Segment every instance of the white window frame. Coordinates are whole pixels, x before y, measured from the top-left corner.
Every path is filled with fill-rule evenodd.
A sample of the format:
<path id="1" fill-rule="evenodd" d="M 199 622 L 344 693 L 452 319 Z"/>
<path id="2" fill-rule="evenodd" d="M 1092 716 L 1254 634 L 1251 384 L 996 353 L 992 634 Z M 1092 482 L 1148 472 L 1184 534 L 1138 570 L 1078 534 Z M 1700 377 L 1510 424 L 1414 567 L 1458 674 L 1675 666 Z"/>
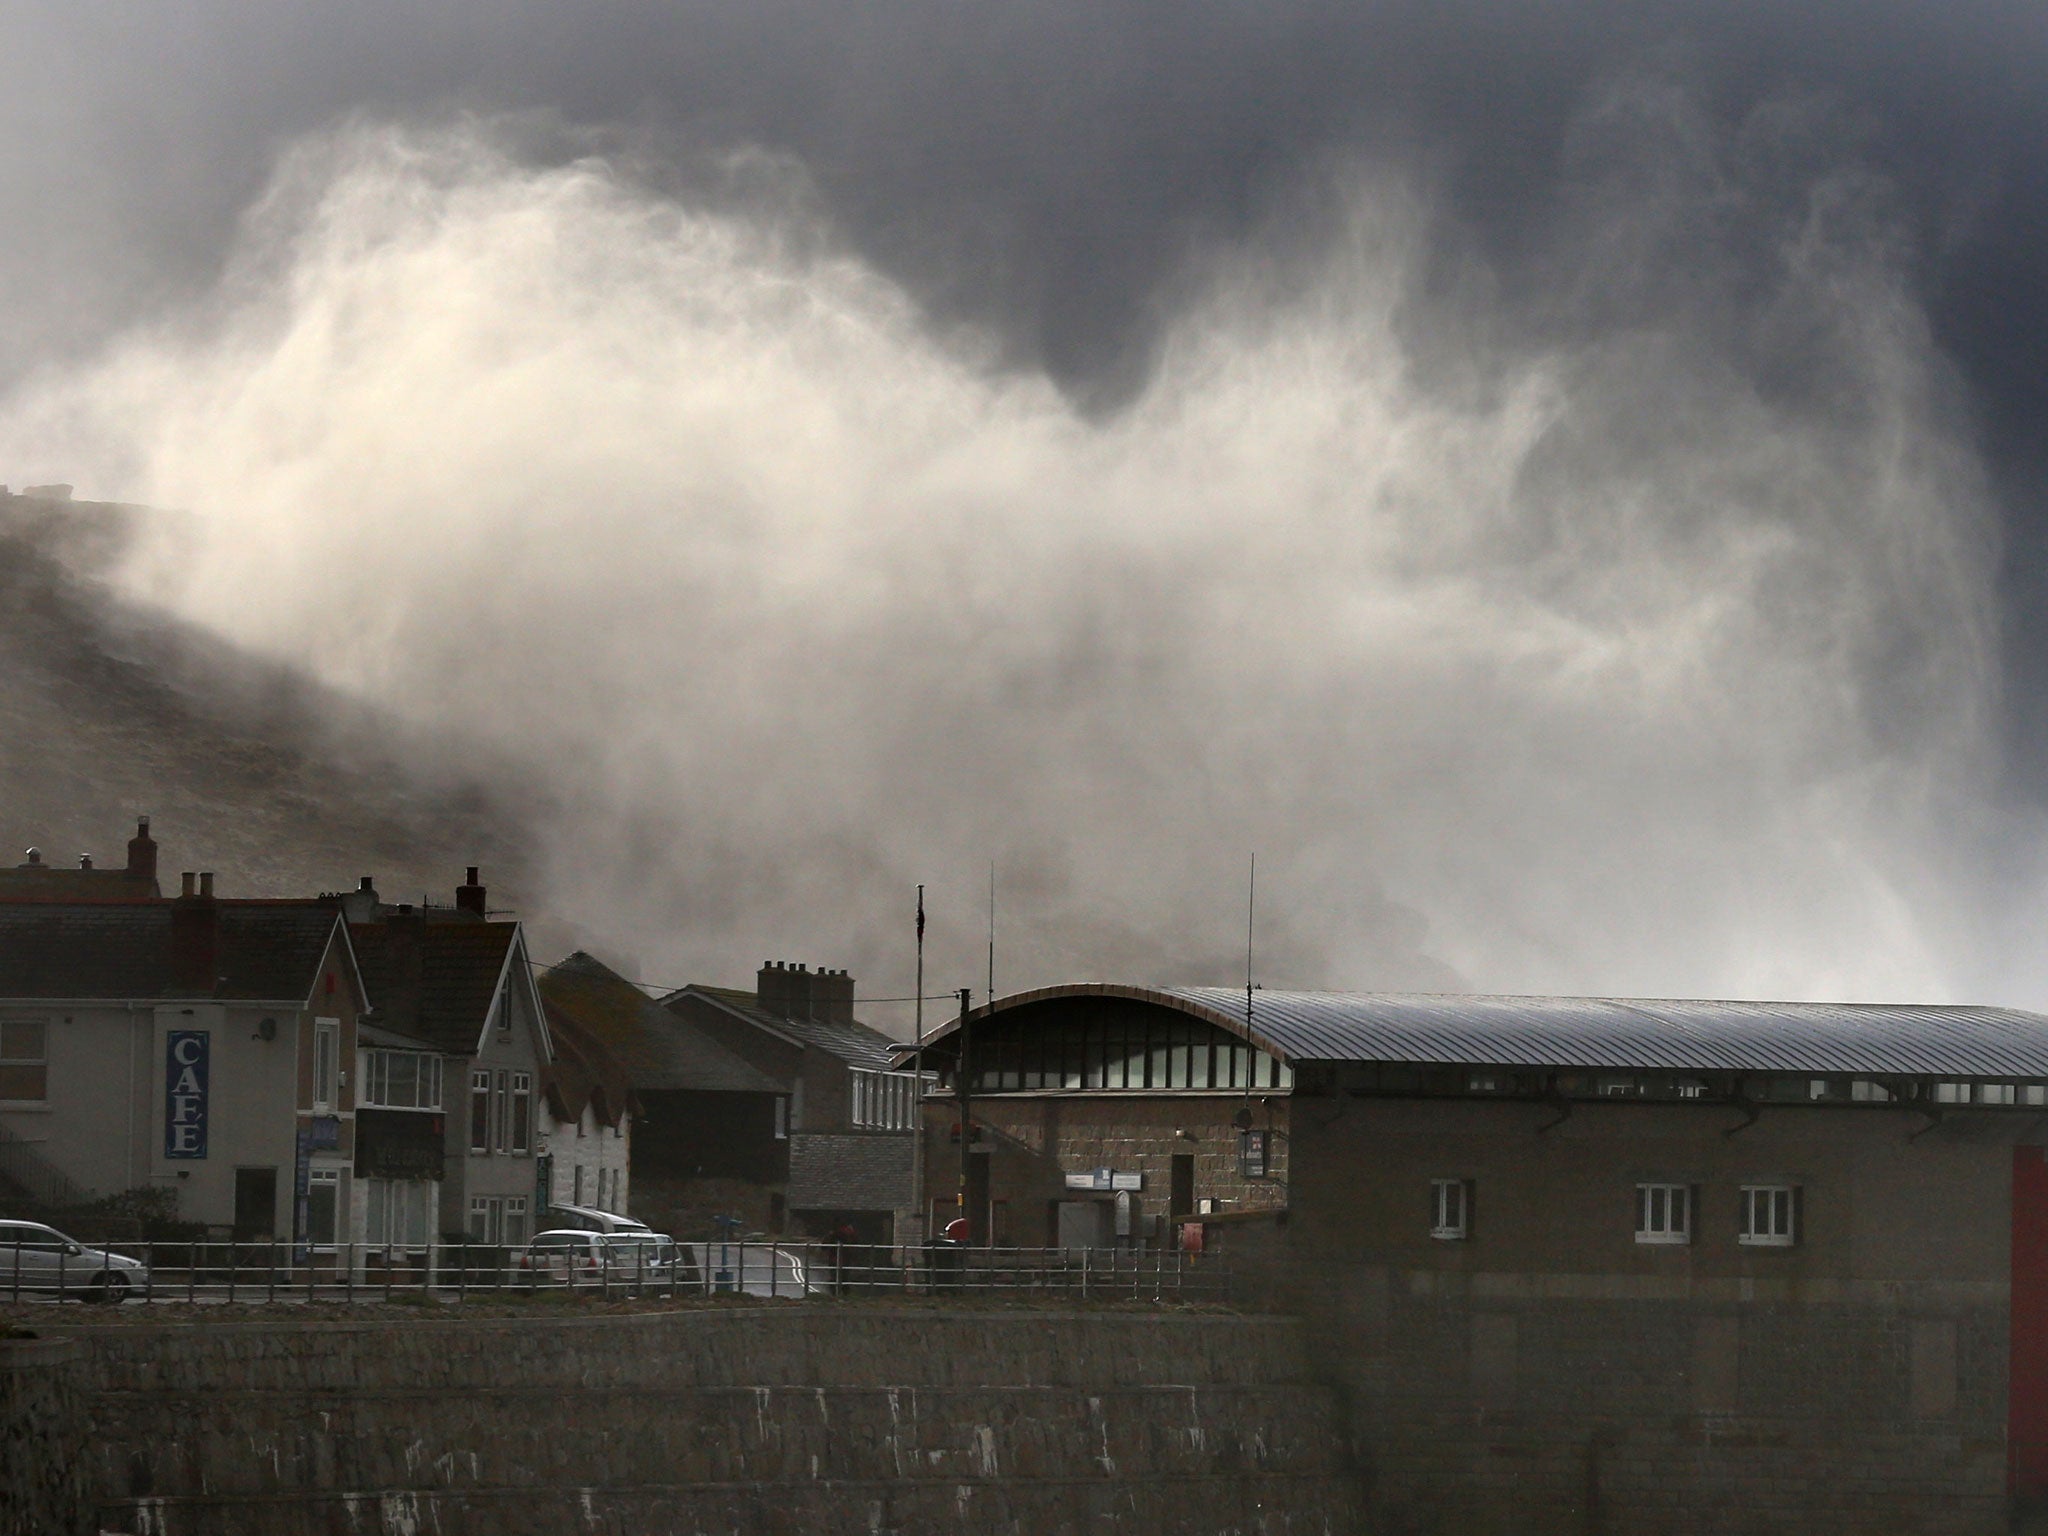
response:
<path id="1" fill-rule="evenodd" d="M 503 1204 L 501 1234 L 504 1245 L 513 1246 L 525 1243 L 531 1236 L 528 1217 L 528 1199 L 524 1196 L 506 1196 Z"/>
<path id="2" fill-rule="evenodd" d="M 493 1152 L 504 1154 L 510 1151 L 510 1113 L 509 1072 L 505 1069 L 497 1069 L 494 1074 L 494 1085 L 491 1116 L 491 1143 Z"/>
<path id="3" fill-rule="evenodd" d="M 365 1047 L 359 1053 L 361 1070 L 357 1103 L 359 1107 L 440 1113 L 442 1107 L 443 1059 L 436 1053 Z M 401 1059 L 413 1062 L 413 1102 L 396 1103 L 391 1090 L 393 1064 Z"/>
<path id="4" fill-rule="evenodd" d="M 1800 1188 L 1796 1185 L 1776 1183 L 1772 1184 L 1747 1184 L 1740 1187 L 1740 1222 L 1738 1241 L 1740 1245 L 1758 1247 L 1788 1247 L 1797 1245 L 1802 1217 Z"/>
<path id="5" fill-rule="evenodd" d="M 1638 1244 L 1680 1246 L 1692 1243 L 1694 1188 L 1685 1183 L 1644 1182 L 1635 1186 L 1636 1210 L 1635 1240 Z"/>
<path id="6" fill-rule="evenodd" d="M 340 1020 L 335 1018 L 315 1017 L 313 1034 L 312 1108 L 316 1111 L 332 1112 L 339 1107 L 340 1040 Z"/>
<path id="7" fill-rule="evenodd" d="M 1431 1238 L 1440 1241 L 1464 1241 L 1470 1236 L 1471 1180 L 1438 1178 L 1431 1180 Z"/>
<path id="8" fill-rule="evenodd" d="M 471 1072 L 471 1084 L 469 1108 L 468 1148 L 471 1155 L 486 1155 L 490 1152 L 491 1112 L 491 1073 L 486 1069 L 476 1069 Z M 479 1132 L 477 1111 L 480 1098 L 483 1110 L 481 1136 Z"/>
<path id="9" fill-rule="evenodd" d="M 341 1169 L 337 1167 L 312 1167 L 308 1173 L 308 1218 L 307 1243 L 316 1252 L 331 1252 L 337 1248 L 346 1225 L 346 1214 L 343 1208 Z M 321 1187 L 330 1187 L 334 1193 L 334 1231 L 325 1242 L 314 1235 L 311 1229 L 311 1190 Z"/>
<path id="10" fill-rule="evenodd" d="M 508 1115 L 510 1122 L 510 1151 L 517 1156 L 532 1152 L 534 1132 L 532 1080 L 531 1073 L 515 1072 L 511 1074 L 511 1105 Z"/>

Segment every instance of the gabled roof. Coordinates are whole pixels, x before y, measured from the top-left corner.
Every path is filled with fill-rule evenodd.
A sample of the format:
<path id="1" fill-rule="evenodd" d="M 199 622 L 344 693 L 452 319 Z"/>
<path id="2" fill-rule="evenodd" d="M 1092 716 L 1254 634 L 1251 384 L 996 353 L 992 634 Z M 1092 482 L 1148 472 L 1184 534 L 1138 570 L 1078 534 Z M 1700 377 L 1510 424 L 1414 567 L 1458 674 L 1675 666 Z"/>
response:
<path id="1" fill-rule="evenodd" d="M 162 899 L 117 903 L 0 902 L 0 998 L 137 1000 L 200 995 L 173 987 L 171 931 L 173 904 Z M 219 929 L 216 972 L 223 980 L 207 997 L 218 1000 L 302 1003 L 313 994 L 321 963 L 341 923 L 337 912 L 308 905 L 220 900 L 216 906 Z"/>
<path id="2" fill-rule="evenodd" d="M 596 1039 L 617 1060 L 637 1092 L 690 1090 L 779 1094 L 785 1091 L 775 1080 L 706 1034 L 648 998 L 641 990 L 586 953 L 580 951 L 542 973 L 537 986 L 551 1012 L 559 1012 Z"/>
<path id="3" fill-rule="evenodd" d="M 857 1021 L 842 1023 L 785 1017 L 760 1009 L 755 992 L 691 984 L 667 995 L 660 1001 L 664 1009 L 687 997 L 699 998 L 753 1026 L 798 1045 L 820 1049 L 860 1069 L 890 1070 L 900 1043 Z"/>
<path id="4" fill-rule="evenodd" d="M 478 921 L 435 923 L 401 920 L 347 925 L 380 1025 L 453 1054 L 474 1054 L 504 984 L 520 925 Z"/>
<path id="5" fill-rule="evenodd" d="M 2048 1017 L 2018 1010 L 1972 1006 L 1264 991 L 1255 994 L 1249 1033 L 1244 992 L 1238 989 L 1083 984 L 1039 989 L 1006 997 L 975 1011 L 972 1022 L 1052 999 L 1100 997 L 1148 1003 L 1193 1016 L 1252 1041 L 1291 1063 L 1322 1062 L 1612 1070 L 1676 1070 L 2048 1079 Z M 957 1020 L 926 1037 L 927 1047 L 957 1031 Z"/>

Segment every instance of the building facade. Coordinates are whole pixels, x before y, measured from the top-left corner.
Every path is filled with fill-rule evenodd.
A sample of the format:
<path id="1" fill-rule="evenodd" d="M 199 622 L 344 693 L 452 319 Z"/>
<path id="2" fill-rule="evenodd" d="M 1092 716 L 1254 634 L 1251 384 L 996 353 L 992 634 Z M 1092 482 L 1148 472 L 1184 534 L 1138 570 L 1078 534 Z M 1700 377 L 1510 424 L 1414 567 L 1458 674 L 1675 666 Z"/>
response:
<path id="1" fill-rule="evenodd" d="M 239 1239 L 290 1239 L 301 1248 L 331 1246 L 351 1222 L 356 1106 L 350 1073 L 366 994 L 347 932 L 336 913 L 302 904 L 219 899 L 211 875 L 185 875 L 176 900 L 0 900 L 0 1163 L 15 1200 L 68 1209 L 138 1190 L 160 1191 L 181 1219 Z"/>
<path id="2" fill-rule="evenodd" d="M 1241 1013 L 1236 1026 L 1129 989 L 1072 985 L 1004 997 L 932 1032 L 921 1055 L 940 1083 L 926 1110 L 926 1201 L 934 1231 L 965 1209 L 974 1238 L 1001 1246 L 1148 1247 L 1179 1244 L 1193 1219 L 1284 1210 L 1288 1197 L 1291 1067 L 1279 1055 L 1243 1038 Z M 961 1056 L 968 1091 L 966 1153 L 962 1158 Z"/>
<path id="3" fill-rule="evenodd" d="M 847 971 L 771 962 L 760 967 L 754 992 L 696 984 L 664 996 L 662 1006 L 775 1081 L 785 1099 L 786 1182 L 774 1228 L 817 1238 L 850 1232 L 866 1243 L 890 1243 L 914 1209 L 916 1078 L 897 1066 L 898 1043 L 854 1018 L 855 981 Z"/>
<path id="4" fill-rule="evenodd" d="M 1343 1392 L 1370 1493 L 1371 1530 L 1401 1536 L 1478 1532 L 1989 1532 L 2039 1528 L 2048 1500 L 2048 1017 L 2002 1009 L 1260 992 L 1248 1028 L 1242 992 L 1076 986 L 1032 995 L 1040 1039 L 1014 1058 L 968 1043 L 971 1115 L 1030 1131 L 1012 1105 L 1114 1102 L 1117 1059 L 1129 1097 L 1134 1021 L 1144 1015 L 1146 1051 L 1183 1019 L 1212 1028 L 1211 1085 L 1226 1037 L 1288 1067 L 1285 1216 L 1233 1253 L 1243 1281 L 1307 1315 L 1326 1346 L 1318 1358 Z M 1040 1142 L 1083 1161 L 1088 1151 L 1050 1133 Z"/>

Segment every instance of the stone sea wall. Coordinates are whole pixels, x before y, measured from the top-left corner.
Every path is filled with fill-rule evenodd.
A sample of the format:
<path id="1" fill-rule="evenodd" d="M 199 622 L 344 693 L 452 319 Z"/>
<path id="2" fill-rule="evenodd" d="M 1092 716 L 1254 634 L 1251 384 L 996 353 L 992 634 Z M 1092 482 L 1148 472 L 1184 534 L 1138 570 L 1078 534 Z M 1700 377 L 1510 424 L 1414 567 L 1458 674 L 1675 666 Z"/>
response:
<path id="1" fill-rule="evenodd" d="M 1299 1323 L 1275 1317 L 1071 1310 L 1000 1311 L 770 1306 L 594 1316 L 99 1324 L 73 1327 L 94 1421 L 87 1463 L 104 1528 L 144 1536 L 466 1533 L 559 1534 L 995 1532 L 1005 1536 L 1114 1532 L 1233 1536 L 1333 1536 L 1358 1530 L 1358 1501 L 1334 1393 L 1313 1379 Z"/>

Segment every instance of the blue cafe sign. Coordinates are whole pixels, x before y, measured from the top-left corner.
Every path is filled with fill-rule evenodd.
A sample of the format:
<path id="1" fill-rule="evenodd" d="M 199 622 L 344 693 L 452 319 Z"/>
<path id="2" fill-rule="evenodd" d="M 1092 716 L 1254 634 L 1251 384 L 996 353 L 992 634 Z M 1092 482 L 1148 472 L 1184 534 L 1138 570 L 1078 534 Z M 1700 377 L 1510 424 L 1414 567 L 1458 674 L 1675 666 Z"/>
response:
<path id="1" fill-rule="evenodd" d="M 208 1030 L 182 1030 L 167 1033 L 164 1117 L 164 1156 L 168 1159 L 204 1159 L 207 1155 L 210 1043 Z"/>

